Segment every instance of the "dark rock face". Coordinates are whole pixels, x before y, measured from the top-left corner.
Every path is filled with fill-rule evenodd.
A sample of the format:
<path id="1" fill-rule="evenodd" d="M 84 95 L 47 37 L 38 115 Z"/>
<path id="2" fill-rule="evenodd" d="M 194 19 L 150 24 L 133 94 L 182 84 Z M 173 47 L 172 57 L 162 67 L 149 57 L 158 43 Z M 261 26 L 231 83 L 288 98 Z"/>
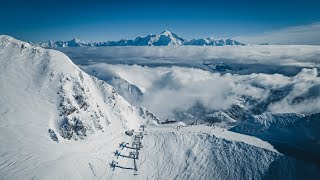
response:
<path id="1" fill-rule="evenodd" d="M 91 101 L 93 98 L 91 93 L 89 89 L 85 86 L 83 74 L 80 71 L 79 76 L 74 77 L 68 75 L 60 74 L 60 80 L 63 84 L 60 89 L 58 93 L 60 96 L 61 101 L 58 107 L 61 122 L 59 126 L 60 134 L 63 138 L 70 140 L 77 140 L 81 139 L 82 140 L 87 136 L 95 132 L 96 130 L 103 131 L 102 120 L 107 125 L 109 124 L 108 117 L 104 114 L 99 105 Z"/>
<path id="2" fill-rule="evenodd" d="M 54 130 L 50 129 L 48 129 L 48 131 L 50 135 L 50 137 L 53 141 L 58 142 L 59 142 L 58 138 Z"/>
<path id="3" fill-rule="evenodd" d="M 74 137 L 76 141 L 78 139 L 76 138 L 84 139 L 84 138 L 87 134 L 86 135 L 87 129 L 81 120 L 75 117 L 71 119 L 69 119 L 67 118 L 65 123 L 64 124 L 60 129 L 62 137 L 67 139 L 69 140 Z"/>

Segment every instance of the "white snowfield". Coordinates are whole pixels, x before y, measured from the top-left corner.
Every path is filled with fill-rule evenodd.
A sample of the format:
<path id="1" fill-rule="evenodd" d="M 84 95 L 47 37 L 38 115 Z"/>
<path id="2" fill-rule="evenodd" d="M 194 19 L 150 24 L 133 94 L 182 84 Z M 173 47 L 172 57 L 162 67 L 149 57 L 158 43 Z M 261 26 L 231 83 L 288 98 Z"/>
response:
<path id="1" fill-rule="evenodd" d="M 132 106 L 115 92 L 114 88 L 106 83 L 88 75 L 74 65 L 68 57 L 60 52 L 32 46 L 8 36 L 0 36 L 0 173 L 0 179 L 91 179 L 304 179 L 319 179 L 319 168 L 286 156 L 278 152 L 268 143 L 257 138 L 232 132 L 219 128 L 200 126 L 184 127 L 177 131 L 175 125 L 159 125 L 156 117 L 146 109 Z M 143 147 L 140 152 L 140 157 L 138 161 L 138 175 L 133 175 L 133 170 L 117 168 L 113 172 L 109 164 L 113 159 L 124 167 L 132 167 L 133 163 L 132 159 L 120 157 L 116 159 L 113 152 L 120 150 L 119 143 L 133 141 L 123 133 L 128 129 L 137 129 L 142 124 L 147 125 L 146 134 L 142 141 Z M 120 154 L 129 154 L 130 149 L 124 148 Z"/>

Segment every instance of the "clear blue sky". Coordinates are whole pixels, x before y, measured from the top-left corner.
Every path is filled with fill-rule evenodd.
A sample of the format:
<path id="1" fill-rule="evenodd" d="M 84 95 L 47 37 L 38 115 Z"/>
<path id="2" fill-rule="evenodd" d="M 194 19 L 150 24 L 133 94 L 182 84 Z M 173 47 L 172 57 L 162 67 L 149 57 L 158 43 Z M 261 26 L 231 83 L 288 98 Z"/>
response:
<path id="1" fill-rule="evenodd" d="M 133 38 L 140 35 L 146 35 L 152 33 L 158 33 L 164 30 L 170 30 L 185 38 L 197 38 L 210 36 L 217 37 L 231 37 L 241 35 L 247 35 L 256 34 L 292 26 L 308 24 L 320 21 L 320 0 L 303 0 L 299 1 L 293 0 L 206 0 L 158 0 L 154 1 L 140 0 L 30 0 L 2 0 L 0 12 L 0 34 L 7 34 L 26 41 L 63 40 L 67 40 L 76 37 L 86 40 L 104 41 L 107 40 L 117 40 L 121 38 Z"/>

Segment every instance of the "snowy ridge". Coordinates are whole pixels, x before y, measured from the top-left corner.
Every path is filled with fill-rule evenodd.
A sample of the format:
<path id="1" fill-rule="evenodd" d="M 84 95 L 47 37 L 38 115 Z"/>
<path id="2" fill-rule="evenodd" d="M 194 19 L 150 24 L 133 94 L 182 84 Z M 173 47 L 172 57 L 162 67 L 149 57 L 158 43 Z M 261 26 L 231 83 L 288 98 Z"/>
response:
<path id="1" fill-rule="evenodd" d="M 202 46 L 216 46 L 237 45 L 246 45 L 244 44 L 239 42 L 231 39 L 224 39 L 216 40 L 212 38 L 203 38 L 199 39 L 193 39 L 185 43 L 184 45 Z"/>
<path id="2" fill-rule="evenodd" d="M 97 47 L 108 46 L 177 46 L 186 45 L 191 46 L 189 45 L 196 46 L 225 46 L 242 45 L 246 45 L 240 42 L 230 39 L 218 39 L 218 40 L 211 38 L 193 39 L 189 41 L 185 39 L 180 37 L 176 34 L 166 30 L 158 34 L 151 34 L 144 37 L 140 36 L 132 40 L 122 39 L 118 41 L 94 42 L 86 42 L 75 38 L 69 41 L 58 41 L 54 42 L 50 41 L 35 44 L 44 47 L 48 47 L 52 48 L 57 47 L 88 47 L 93 46 Z"/>
<path id="3" fill-rule="evenodd" d="M 54 42 L 50 40 L 48 42 L 44 42 L 37 44 L 40 45 L 42 47 L 77 47 L 92 46 L 91 43 L 88 43 L 82 40 L 75 38 L 74 39 L 67 41 L 60 41 L 62 40 Z"/>
<path id="4" fill-rule="evenodd" d="M 144 94 L 142 90 L 140 88 L 124 79 L 114 74 L 110 73 L 100 73 L 100 68 L 102 67 L 98 67 L 86 68 L 86 66 L 80 66 L 80 68 L 91 75 L 98 78 L 99 79 L 104 81 L 113 86 L 119 94 L 123 97 L 131 104 L 135 105 L 137 102 L 141 100 L 141 99 Z"/>

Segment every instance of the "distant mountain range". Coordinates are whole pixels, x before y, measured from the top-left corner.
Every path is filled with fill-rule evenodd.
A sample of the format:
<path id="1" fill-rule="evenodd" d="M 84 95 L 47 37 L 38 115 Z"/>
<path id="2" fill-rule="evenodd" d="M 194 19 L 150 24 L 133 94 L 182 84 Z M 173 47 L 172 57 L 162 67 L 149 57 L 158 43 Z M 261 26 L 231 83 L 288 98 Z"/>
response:
<path id="1" fill-rule="evenodd" d="M 54 42 L 52 41 L 37 43 L 36 45 L 43 47 L 88 47 L 93 46 L 97 47 L 110 46 L 179 46 L 183 45 L 188 46 L 211 46 L 242 45 L 246 45 L 242 43 L 231 39 L 218 39 L 218 40 L 211 38 L 206 38 L 187 40 L 176 35 L 176 34 L 169 31 L 163 31 L 162 33 L 156 34 L 151 34 L 144 37 L 140 36 L 134 39 L 135 40 L 130 40 L 122 39 L 118 41 L 94 42 L 86 42 L 82 40 L 75 38 L 69 41 L 58 41 Z"/>

